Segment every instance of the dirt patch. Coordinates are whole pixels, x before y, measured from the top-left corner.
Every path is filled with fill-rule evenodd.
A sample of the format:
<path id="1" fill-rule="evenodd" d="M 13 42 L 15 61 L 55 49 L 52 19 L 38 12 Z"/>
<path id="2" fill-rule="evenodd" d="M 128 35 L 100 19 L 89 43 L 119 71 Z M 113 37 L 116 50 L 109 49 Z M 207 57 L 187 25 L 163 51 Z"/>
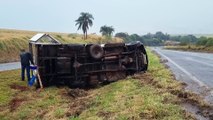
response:
<path id="1" fill-rule="evenodd" d="M 70 89 L 72 90 L 68 91 L 68 95 L 75 99 L 76 98 L 86 96 L 88 95 L 87 91 L 83 90 L 84 89 L 80 89 L 76 88 L 78 89 Z"/>
<path id="2" fill-rule="evenodd" d="M 156 84 L 156 80 L 155 82 L 154 80 L 150 73 L 147 72 L 143 74 L 136 74 L 133 76 L 132 77 L 133 79 L 137 79 L 141 80 L 141 84 L 143 85 L 147 84 L 151 84 L 155 85 Z"/>
<path id="3" fill-rule="evenodd" d="M 99 111 L 97 114 L 98 116 L 103 118 L 104 120 L 108 120 L 109 118 L 113 113 L 114 112 L 104 111 Z"/>
<path id="4" fill-rule="evenodd" d="M 167 63 L 169 61 L 166 59 L 160 59 L 160 63 Z"/>
<path id="5" fill-rule="evenodd" d="M 82 112 L 90 107 L 91 103 L 90 104 L 91 100 L 90 99 L 86 97 L 86 98 L 81 99 L 77 99 L 71 103 L 70 102 L 69 109 L 66 114 L 67 117 L 74 116 L 76 117 L 80 115 Z"/>
<path id="6" fill-rule="evenodd" d="M 155 119 L 153 115 L 154 114 L 150 114 L 147 110 L 147 112 L 141 112 L 139 115 L 141 119 L 148 119 L 146 120 L 150 119 L 154 120 Z"/>
<path id="7" fill-rule="evenodd" d="M 36 116 L 38 116 L 38 118 L 43 119 L 44 117 L 48 112 L 47 110 L 39 110 Z"/>
<path id="8" fill-rule="evenodd" d="M 145 72 L 147 73 L 141 74 L 136 74 L 132 77 L 135 79 L 139 79 L 141 83 L 141 85 L 148 85 L 148 84 L 156 87 L 157 88 L 163 88 L 165 87 L 160 84 L 159 83 L 156 79 L 155 81 L 154 79 L 151 74 L 152 73 Z"/>
<path id="9" fill-rule="evenodd" d="M 10 108 L 10 111 L 13 111 L 17 109 L 22 103 L 23 102 L 27 100 L 23 98 L 15 98 L 11 100 L 9 104 Z"/>
<path id="10" fill-rule="evenodd" d="M 74 89 L 63 91 L 63 93 L 62 94 L 66 96 L 64 97 L 68 97 L 72 100 L 70 102 L 68 112 L 67 110 L 66 115 L 67 117 L 74 116 L 76 117 L 80 115 L 82 112 L 90 107 L 92 103 L 91 100 L 93 98 L 92 95 L 90 95 L 89 91 L 87 91 L 83 89 L 80 89 L 76 88 L 78 89 Z"/>
<path id="11" fill-rule="evenodd" d="M 201 114 L 205 117 L 210 118 L 208 119 L 213 120 L 213 107 L 210 108 L 201 110 L 200 114 Z M 198 112 L 198 114 L 199 114 L 199 113 Z"/>
<path id="12" fill-rule="evenodd" d="M 26 91 L 30 89 L 28 87 L 15 84 L 13 84 L 9 86 L 11 87 L 9 88 L 22 91 Z"/>

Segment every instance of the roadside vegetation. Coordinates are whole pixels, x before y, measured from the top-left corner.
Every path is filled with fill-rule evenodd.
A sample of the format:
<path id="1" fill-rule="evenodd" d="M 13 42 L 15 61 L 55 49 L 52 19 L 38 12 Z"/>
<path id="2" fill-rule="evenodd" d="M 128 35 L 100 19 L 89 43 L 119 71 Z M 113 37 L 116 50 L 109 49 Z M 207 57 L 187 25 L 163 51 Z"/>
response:
<path id="1" fill-rule="evenodd" d="M 103 36 L 107 38 L 108 39 L 112 39 L 112 35 L 115 30 L 114 29 L 112 26 L 107 26 L 105 25 L 100 28 L 100 32 L 102 35 Z"/>
<path id="2" fill-rule="evenodd" d="M 19 70 L 0 72 L 0 118 L 4 120 L 17 119 L 52 119 L 89 120 L 97 119 L 118 120 L 123 120 L 134 119 L 138 120 L 143 119 L 175 119 L 173 120 L 182 119 L 193 119 L 190 114 L 181 109 L 180 104 L 183 98 L 183 84 L 174 80 L 170 71 L 161 63 L 159 58 L 148 49 L 148 53 L 150 61 L 148 72 L 134 75 L 120 81 L 96 88 L 90 89 L 71 89 L 64 86 L 60 87 L 56 87 L 54 86 L 46 88 L 42 90 L 27 87 L 26 82 L 20 81 Z"/>
<path id="3" fill-rule="evenodd" d="M 213 50 L 213 38 L 209 37 L 210 38 L 204 37 L 203 36 L 199 38 L 196 40 L 197 41 L 193 43 L 189 42 L 182 44 L 181 44 L 177 46 L 168 46 L 164 47 L 167 49 L 182 50 L 187 51 L 191 51 L 206 52 L 211 52 L 212 54 Z"/>
<path id="4" fill-rule="evenodd" d="M 164 48 L 169 49 L 193 51 L 209 52 L 213 52 L 213 39 L 212 35 L 208 35 L 204 36 L 200 35 L 191 35 L 193 34 L 185 35 L 172 35 L 159 31 L 154 34 L 150 33 L 144 35 L 132 34 L 128 35 L 130 34 L 123 32 L 116 33 L 115 36 L 120 38 L 124 39 L 125 42 L 129 42 L 140 41 L 145 45 L 150 46 L 167 46 Z"/>
<path id="5" fill-rule="evenodd" d="M 210 47 L 203 46 L 189 45 L 186 45 L 182 46 L 167 46 L 163 47 L 166 49 L 179 50 L 186 51 L 201 52 L 206 52 L 213 53 L 213 46 L 208 46 Z"/>
<path id="6" fill-rule="evenodd" d="M 144 35 L 133 34 L 129 34 L 125 32 L 119 32 L 115 34 L 115 37 L 118 37 L 124 39 L 125 42 L 130 42 L 139 41 L 143 43 L 144 45 L 151 46 L 162 46 L 164 42 L 164 41 L 169 40 L 169 37 L 171 37 L 167 34 L 165 34 L 160 31 L 158 32 L 157 32 L 154 34 L 148 33 Z"/>
<path id="7" fill-rule="evenodd" d="M 20 60 L 19 59 L 19 53 L 21 49 L 25 49 L 28 50 L 28 45 L 29 39 L 39 32 L 33 31 L 14 30 L 0 29 L 0 63 L 16 61 Z M 123 40 L 119 38 L 114 38 L 110 39 L 110 40 L 104 37 L 96 35 L 97 34 L 89 34 L 87 40 L 84 40 L 82 36 L 83 35 L 72 33 L 74 34 L 62 33 L 47 33 L 51 35 L 62 43 L 78 43 L 82 44 L 89 43 L 98 43 L 117 42 L 122 42 Z"/>

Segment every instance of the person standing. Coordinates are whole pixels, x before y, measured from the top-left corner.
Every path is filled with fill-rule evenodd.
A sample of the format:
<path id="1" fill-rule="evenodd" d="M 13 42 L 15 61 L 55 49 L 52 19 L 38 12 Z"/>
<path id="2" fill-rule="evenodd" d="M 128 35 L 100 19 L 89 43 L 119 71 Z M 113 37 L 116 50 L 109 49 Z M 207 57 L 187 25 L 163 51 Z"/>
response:
<path id="1" fill-rule="evenodd" d="M 23 49 L 22 49 L 20 54 L 21 68 L 21 77 L 23 82 L 25 79 L 25 70 L 26 70 L 28 82 L 30 81 L 30 63 L 34 65 L 33 59 L 31 53 L 27 52 Z"/>

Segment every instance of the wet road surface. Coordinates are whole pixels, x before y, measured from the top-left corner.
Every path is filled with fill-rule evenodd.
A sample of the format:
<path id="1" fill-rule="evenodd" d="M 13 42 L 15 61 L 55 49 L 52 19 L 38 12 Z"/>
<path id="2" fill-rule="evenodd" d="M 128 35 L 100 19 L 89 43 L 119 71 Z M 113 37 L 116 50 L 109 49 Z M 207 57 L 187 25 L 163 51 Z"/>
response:
<path id="1" fill-rule="evenodd" d="M 213 104 L 213 54 L 209 53 L 208 53 L 189 52 L 170 50 L 166 50 L 161 48 L 155 47 L 157 48 L 150 48 L 153 50 L 157 52 L 162 58 L 162 59 L 166 59 L 168 62 L 166 63 L 175 75 L 176 79 L 184 82 L 188 85 L 186 89 L 190 91 L 192 91 L 201 95 L 202 96 L 208 101 Z"/>
<path id="2" fill-rule="evenodd" d="M 1 71 L 12 70 L 21 68 L 20 62 L 13 62 L 11 63 L 4 63 L 0 64 L 0 73 Z"/>

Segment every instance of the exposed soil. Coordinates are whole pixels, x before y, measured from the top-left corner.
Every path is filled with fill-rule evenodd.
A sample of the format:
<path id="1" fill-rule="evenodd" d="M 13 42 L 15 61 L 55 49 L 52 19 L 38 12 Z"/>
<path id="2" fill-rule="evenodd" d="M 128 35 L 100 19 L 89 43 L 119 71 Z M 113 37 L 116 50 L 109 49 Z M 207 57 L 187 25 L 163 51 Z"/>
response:
<path id="1" fill-rule="evenodd" d="M 167 63 L 169 61 L 166 59 L 160 59 L 160 63 Z"/>
<path id="2" fill-rule="evenodd" d="M 199 95 L 192 93 L 185 92 L 181 92 L 176 95 L 181 99 L 182 104 L 181 102 L 181 104 L 184 108 L 186 110 L 192 113 L 197 119 L 204 120 L 213 120 L 213 106 L 211 106 L 207 103 L 205 103 Z"/>
<path id="3" fill-rule="evenodd" d="M 27 100 L 23 98 L 15 98 L 11 100 L 9 104 L 10 108 L 10 111 L 13 111 L 17 109 L 22 103 L 23 102 Z"/>
<path id="4" fill-rule="evenodd" d="M 72 98 L 72 100 L 71 100 L 69 105 L 69 109 L 66 114 L 67 117 L 74 116 L 79 116 L 84 110 L 89 108 L 92 103 L 91 104 L 91 99 L 92 97 L 89 92 L 90 91 L 85 91 L 87 90 L 77 88 L 77 89 L 66 90 L 68 91 L 66 93 L 66 91 L 63 93 L 62 94 L 66 97 Z"/>
<path id="5" fill-rule="evenodd" d="M 201 114 L 205 117 L 207 117 L 211 120 L 213 120 L 213 108 L 211 108 L 213 107 L 201 110 Z M 198 112 L 198 114 L 199 114 L 199 113 Z"/>
<path id="6" fill-rule="evenodd" d="M 97 114 L 98 116 L 103 118 L 104 120 L 108 120 L 108 119 L 113 113 L 114 112 L 104 111 L 99 111 Z"/>
<path id="7" fill-rule="evenodd" d="M 139 115 L 141 119 L 148 120 L 149 119 L 153 119 L 154 120 L 155 119 L 153 115 L 145 112 L 141 112 Z M 132 120 L 131 118 L 130 120 Z"/>
<path id="8" fill-rule="evenodd" d="M 21 86 L 16 84 L 13 84 L 9 86 L 11 87 L 9 88 L 22 91 L 26 91 L 30 89 L 29 88 L 25 86 Z"/>
<path id="9" fill-rule="evenodd" d="M 76 88 L 78 89 L 71 89 L 68 93 L 68 95 L 72 97 L 72 98 L 76 98 L 86 96 L 88 95 L 87 91 L 86 91 L 82 89 Z"/>
<path id="10" fill-rule="evenodd" d="M 37 117 L 38 115 L 40 119 L 44 118 L 45 114 L 49 112 L 46 110 L 39 110 L 37 114 Z"/>
<path id="11" fill-rule="evenodd" d="M 156 80 L 155 82 L 154 79 L 151 75 L 150 73 L 146 73 L 142 74 L 135 74 L 132 78 L 141 80 L 141 83 L 142 85 L 149 84 L 155 85 L 156 84 Z"/>
<path id="12" fill-rule="evenodd" d="M 90 103 L 89 104 L 89 100 L 85 99 L 81 99 L 83 100 L 77 100 L 71 103 L 68 111 L 66 114 L 66 116 L 79 116 L 84 110 L 88 108 Z"/>

